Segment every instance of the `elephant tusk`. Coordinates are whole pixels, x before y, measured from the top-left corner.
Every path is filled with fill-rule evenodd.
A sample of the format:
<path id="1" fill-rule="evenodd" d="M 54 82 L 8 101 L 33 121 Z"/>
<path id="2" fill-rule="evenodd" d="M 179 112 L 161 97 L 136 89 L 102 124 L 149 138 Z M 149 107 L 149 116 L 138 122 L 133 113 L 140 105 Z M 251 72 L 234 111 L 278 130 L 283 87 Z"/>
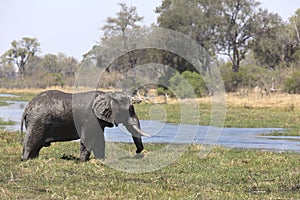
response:
<path id="1" fill-rule="evenodd" d="M 152 136 L 148 134 L 143 132 L 144 131 L 140 131 L 142 130 L 136 125 L 131 126 L 133 127 L 133 129 L 141 135 L 146 137 L 150 137 Z"/>

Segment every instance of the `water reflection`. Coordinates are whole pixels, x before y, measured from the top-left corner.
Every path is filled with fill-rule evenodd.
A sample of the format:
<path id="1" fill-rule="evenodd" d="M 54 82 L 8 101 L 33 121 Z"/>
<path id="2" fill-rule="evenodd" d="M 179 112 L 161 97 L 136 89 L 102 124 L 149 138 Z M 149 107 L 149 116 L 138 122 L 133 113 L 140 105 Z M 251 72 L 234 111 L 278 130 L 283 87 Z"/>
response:
<path id="1" fill-rule="evenodd" d="M 276 151 L 293 151 L 300 152 L 300 137 L 272 136 L 260 136 L 261 133 L 270 133 L 273 131 L 283 131 L 283 129 L 273 128 L 223 128 L 222 132 L 216 143 L 225 147 L 236 148 L 249 148 L 262 149 Z M 149 133 L 153 136 L 151 138 L 143 138 L 144 143 L 167 143 L 171 142 L 182 143 L 189 143 L 191 142 L 199 144 L 211 144 L 205 140 L 207 131 L 209 127 L 205 126 L 185 125 L 185 130 L 190 127 L 191 130 L 196 130 L 195 137 L 194 134 L 186 133 L 180 133 L 180 125 L 158 122 L 160 121 L 153 121 L 141 120 L 141 124 L 142 128 L 145 132 Z M 20 131 L 20 122 L 23 111 L 28 102 L 20 101 L 5 101 L 10 104 L 7 106 L 0 106 L 0 118 L 7 120 L 12 120 L 16 122 L 16 125 L 5 127 L 10 131 Z M 117 142 L 132 142 L 131 136 L 121 124 L 119 127 L 107 128 L 105 132 L 106 141 Z M 190 139 L 191 136 L 195 138 Z"/>

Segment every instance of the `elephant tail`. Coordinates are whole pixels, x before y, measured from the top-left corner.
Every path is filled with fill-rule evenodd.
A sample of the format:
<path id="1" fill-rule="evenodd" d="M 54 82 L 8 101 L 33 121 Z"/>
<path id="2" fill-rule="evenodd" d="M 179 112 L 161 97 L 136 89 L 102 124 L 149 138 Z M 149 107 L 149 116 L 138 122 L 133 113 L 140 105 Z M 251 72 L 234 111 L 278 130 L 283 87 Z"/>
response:
<path id="1" fill-rule="evenodd" d="M 22 115 L 21 122 L 21 123 L 20 127 L 21 125 L 20 130 L 20 142 L 23 143 L 23 127 L 26 116 L 26 112 L 25 111 Z"/>

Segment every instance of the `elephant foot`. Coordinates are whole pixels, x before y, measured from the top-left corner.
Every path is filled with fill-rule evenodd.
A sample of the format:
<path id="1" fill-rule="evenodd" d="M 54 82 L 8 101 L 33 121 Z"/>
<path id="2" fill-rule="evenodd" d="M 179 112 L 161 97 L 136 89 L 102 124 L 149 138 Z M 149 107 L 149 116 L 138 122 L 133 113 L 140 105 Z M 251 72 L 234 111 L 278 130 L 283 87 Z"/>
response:
<path id="1" fill-rule="evenodd" d="M 80 161 L 85 162 L 89 160 L 91 153 L 91 152 L 87 150 L 87 149 L 82 142 L 81 144 L 80 142 Z"/>
<path id="2" fill-rule="evenodd" d="M 37 158 L 39 154 L 39 152 L 41 148 L 33 149 L 29 149 L 25 147 L 23 150 L 23 155 L 22 153 L 21 161 L 25 161 L 31 159 Z"/>
<path id="3" fill-rule="evenodd" d="M 85 162 L 89 160 L 90 156 L 91 153 L 88 151 L 84 152 L 81 152 L 80 155 L 80 161 Z"/>
<path id="4" fill-rule="evenodd" d="M 149 153 L 145 150 L 141 151 L 140 153 L 136 153 L 134 157 L 136 159 L 140 159 L 144 158 L 145 154 Z"/>

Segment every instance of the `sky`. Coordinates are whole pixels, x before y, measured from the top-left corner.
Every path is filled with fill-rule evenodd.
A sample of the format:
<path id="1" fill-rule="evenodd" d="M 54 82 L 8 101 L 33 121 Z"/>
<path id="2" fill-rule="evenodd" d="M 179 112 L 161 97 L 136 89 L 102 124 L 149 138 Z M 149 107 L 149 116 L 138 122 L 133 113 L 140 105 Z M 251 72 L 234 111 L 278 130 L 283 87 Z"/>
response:
<path id="1" fill-rule="evenodd" d="M 9 49 L 11 41 L 15 40 L 19 40 L 23 37 L 36 37 L 40 43 L 41 52 L 40 55 L 44 55 L 48 53 L 58 54 L 59 52 L 64 53 L 68 56 L 74 56 L 79 62 L 82 58 L 82 55 L 89 51 L 96 42 L 100 40 L 101 32 L 101 28 L 104 24 L 107 17 L 114 17 L 120 8 L 117 2 L 123 2 L 129 5 L 133 5 L 137 7 L 137 11 L 139 15 L 144 17 L 143 24 L 150 25 L 156 22 L 157 15 L 154 11 L 156 7 L 160 5 L 162 0 L 101 0 L 25 0 L 8 0 L 0 2 L 0 56 Z M 285 20 L 292 16 L 297 9 L 300 8 L 300 0 L 260 0 L 262 7 L 267 9 L 271 12 L 277 13 Z"/>

